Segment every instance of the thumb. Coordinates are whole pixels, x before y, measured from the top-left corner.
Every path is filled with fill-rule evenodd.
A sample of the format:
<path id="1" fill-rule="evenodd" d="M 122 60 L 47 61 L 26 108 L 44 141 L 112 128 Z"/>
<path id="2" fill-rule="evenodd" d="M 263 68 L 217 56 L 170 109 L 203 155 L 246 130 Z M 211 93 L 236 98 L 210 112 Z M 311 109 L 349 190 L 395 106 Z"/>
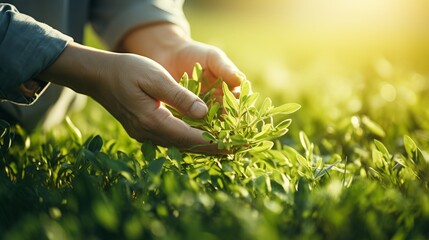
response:
<path id="1" fill-rule="evenodd" d="M 174 108 L 183 114 L 190 117 L 195 118 L 203 118 L 207 114 L 208 110 L 206 105 L 200 98 L 190 91 L 177 83 L 169 74 L 166 74 L 163 81 L 158 81 L 158 84 L 154 84 L 148 89 L 143 90 L 148 93 L 152 97 L 157 100 L 161 101 Z"/>
<path id="2" fill-rule="evenodd" d="M 194 95 L 193 93 L 186 89 L 184 89 L 184 90 L 189 93 L 182 92 L 183 97 L 177 97 L 178 96 L 177 94 L 176 99 L 172 100 L 178 104 L 169 105 L 176 109 L 182 113 L 190 117 L 197 118 L 202 118 L 207 114 L 208 110 L 207 105 L 199 98 Z M 188 98 L 189 101 L 177 102 L 177 98 Z M 188 97 L 189 94 L 195 96 L 196 98 L 192 97 L 194 96 Z"/>

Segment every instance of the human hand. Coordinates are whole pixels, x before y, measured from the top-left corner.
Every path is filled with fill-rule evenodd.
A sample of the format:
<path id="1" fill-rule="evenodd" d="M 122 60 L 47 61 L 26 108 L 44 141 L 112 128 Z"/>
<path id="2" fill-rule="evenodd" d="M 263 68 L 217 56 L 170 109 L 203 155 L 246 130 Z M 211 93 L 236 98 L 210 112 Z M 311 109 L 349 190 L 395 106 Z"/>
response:
<path id="1" fill-rule="evenodd" d="M 203 118 L 208 110 L 203 101 L 186 89 L 180 86 L 162 66 L 148 58 L 132 54 L 117 54 L 86 47 L 75 43 L 70 43 L 54 64 L 41 74 L 39 78 L 70 87 L 76 91 L 90 96 L 102 105 L 119 121 L 130 136 L 140 141 L 148 139 L 159 145 L 168 146 L 174 145 L 183 149 L 187 149 L 196 145 L 208 145 L 202 137 L 202 131 L 191 127 L 175 117 L 162 105 L 161 101 L 176 109 L 184 114 L 194 118 Z M 192 151 L 216 152 L 216 146 L 196 148 Z"/>
<path id="2" fill-rule="evenodd" d="M 159 24 L 138 28 L 128 34 L 124 38 L 120 47 L 127 51 L 143 55 L 155 60 L 168 70 L 169 73 L 178 81 L 184 72 L 191 73 L 194 65 L 198 62 L 205 69 L 204 76 L 211 85 L 220 77 L 226 82 L 233 93 L 238 93 L 239 89 L 240 83 L 246 79 L 245 75 L 240 71 L 221 49 L 192 40 L 178 27 L 172 24 L 166 23 Z M 219 85 L 215 92 L 220 98 L 222 94 L 221 85 Z M 209 89 L 210 86 L 203 86 L 203 91 Z"/>

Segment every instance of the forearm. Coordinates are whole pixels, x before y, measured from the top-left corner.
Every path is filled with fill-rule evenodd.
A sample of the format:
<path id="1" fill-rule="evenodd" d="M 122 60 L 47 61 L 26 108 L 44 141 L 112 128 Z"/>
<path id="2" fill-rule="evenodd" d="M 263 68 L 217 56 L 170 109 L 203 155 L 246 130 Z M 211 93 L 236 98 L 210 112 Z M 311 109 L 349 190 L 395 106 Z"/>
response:
<path id="1" fill-rule="evenodd" d="M 71 88 L 77 92 L 92 96 L 98 88 L 97 87 L 102 79 L 106 69 L 110 69 L 107 66 L 111 65 L 113 60 L 118 54 L 100 50 L 93 48 L 84 46 L 77 43 L 69 43 L 65 49 L 54 63 L 38 75 L 38 79 L 54 83 Z"/>

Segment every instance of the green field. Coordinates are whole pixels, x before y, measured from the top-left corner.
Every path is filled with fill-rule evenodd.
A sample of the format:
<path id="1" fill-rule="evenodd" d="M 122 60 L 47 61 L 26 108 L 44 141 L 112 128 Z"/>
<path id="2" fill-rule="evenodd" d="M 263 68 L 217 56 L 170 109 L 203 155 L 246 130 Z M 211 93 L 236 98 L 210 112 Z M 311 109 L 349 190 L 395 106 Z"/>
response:
<path id="1" fill-rule="evenodd" d="M 287 103 L 299 103 L 302 109 L 285 117 L 293 120 L 288 133 L 275 141 L 272 150 L 225 156 L 211 156 L 183 153 L 174 148 L 167 149 L 133 141 L 112 117 L 91 99 L 82 112 L 70 114 L 70 120 L 47 132 L 38 131 L 30 136 L 19 128 L 0 121 L 0 239 L 427 239 L 429 235 L 429 63 L 429 7 L 425 1 L 415 0 L 404 3 L 393 1 L 390 11 L 388 5 L 378 6 L 345 5 L 335 11 L 328 7 L 301 4 L 297 1 L 272 0 L 262 4 L 257 1 L 190 1 L 185 7 L 194 39 L 218 46 L 226 52 L 252 83 L 253 91 L 260 92 L 261 98 L 270 97 L 275 107 Z M 88 28 L 87 45 L 103 47 Z M 274 122 L 280 122 L 283 117 L 276 117 Z M 354 11 L 368 15 L 352 15 Z"/>

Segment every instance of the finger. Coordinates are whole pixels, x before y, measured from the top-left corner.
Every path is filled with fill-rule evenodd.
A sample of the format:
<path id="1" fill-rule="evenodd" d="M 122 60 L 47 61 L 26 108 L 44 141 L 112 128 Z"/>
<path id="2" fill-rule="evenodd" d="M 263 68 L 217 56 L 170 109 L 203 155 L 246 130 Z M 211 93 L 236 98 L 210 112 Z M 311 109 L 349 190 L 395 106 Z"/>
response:
<path id="1" fill-rule="evenodd" d="M 192 142 L 192 140 L 188 140 L 184 137 L 175 139 L 173 138 L 168 138 L 159 134 L 146 133 L 144 138 L 136 139 L 141 142 L 149 140 L 156 145 L 164 146 L 165 147 L 169 147 L 173 146 L 177 147 L 183 151 L 189 152 L 209 154 L 228 154 L 232 152 L 225 150 L 219 150 L 216 144 L 208 142 L 203 139 L 202 141 L 198 140 L 198 142 Z M 184 143 L 188 141 L 188 144 Z M 202 135 L 202 130 L 201 133 Z"/>
<path id="2" fill-rule="evenodd" d="M 144 91 L 152 97 L 165 103 L 174 108 L 183 114 L 195 118 L 203 118 L 206 114 L 208 110 L 206 104 L 197 96 L 190 91 L 180 85 L 165 71 L 164 73 L 160 75 L 161 79 L 157 79 L 148 84 L 146 82 L 145 86 L 141 87 L 142 91 Z"/>
<path id="3" fill-rule="evenodd" d="M 209 71 L 215 76 L 222 77 L 223 81 L 224 81 L 231 87 L 241 86 L 240 85 L 242 81 L 246 80 L 245 76 L 234 64 L 226 55 L 224 52 L 216 48 L 211 48 L 208 53 L 207 60 L 207 66 Z"/>
<path id="4" fill-rule="evenodd" d="M 217 150 L 217 145 L 209 142 L 205 140 L 202 136 L 203 130 L 193 128 L 188 125 L 179 119 L 175 118 L 166 108 L 160 107 L 154 111 L 154 117 L 153 122 L 151 125 L 151 129 L 149 129 L 149 134 L 145 135 L 145 138 L 150 138 L 154 143 L 165 146 L 175 146 L 188 151 L 196 152 L 215 153 L 219 154 L 226 151 Z"/>

